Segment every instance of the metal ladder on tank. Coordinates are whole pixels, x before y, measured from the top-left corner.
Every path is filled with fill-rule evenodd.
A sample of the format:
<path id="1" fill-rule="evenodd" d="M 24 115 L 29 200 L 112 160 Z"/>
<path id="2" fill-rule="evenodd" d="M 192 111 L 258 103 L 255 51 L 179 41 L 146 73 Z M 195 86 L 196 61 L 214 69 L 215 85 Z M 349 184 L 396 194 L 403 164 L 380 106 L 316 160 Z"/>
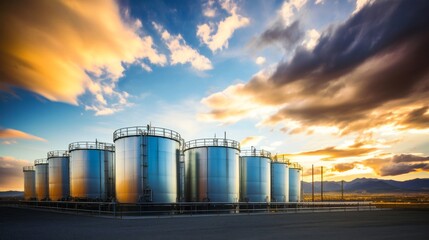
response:
<path id="1" fill-rule="evenodd" d="M 143 198 L 145 202 L 152 202 L 152 190 L 149 185 L 148 182 L 148 136 L 148 132 L 144 131 L 143 130 L 141 137 L 142 141 L 141 146 L 142 168 L 142 176 L 143 194 Z"/>

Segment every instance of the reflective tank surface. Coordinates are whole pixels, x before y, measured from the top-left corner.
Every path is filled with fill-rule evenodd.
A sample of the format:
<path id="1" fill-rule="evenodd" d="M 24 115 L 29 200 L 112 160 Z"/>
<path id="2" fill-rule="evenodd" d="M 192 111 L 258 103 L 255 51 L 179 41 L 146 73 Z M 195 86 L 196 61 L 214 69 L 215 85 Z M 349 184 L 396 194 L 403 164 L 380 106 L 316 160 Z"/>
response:
<path id="1" fill-rule="evenodd" d="M 238 142 L 226 139 L 199 139 L 190 141 L 185 143 L 185 200 L 191 202 L 200 202 L 204 201 L 217 202 L 237 202 L 239 199 L 239 156 L 240 146 Z"/>
<path id="2" fill-rule="evenodd" d="M 38 159 L 34 161 L 35 167 L 35 173 L 36 177 L 35 180 L 36 192 L 36 196 L 37 200 L 41 201 L 42 200 L 48 200 L 49 196 L 49 180 L 48 163 L 47 159 Z"/>
<path id="3" fill-rule="evenodd" d="M 268 152 L 263 150 L 259 151 L 253 149 L 251 150 L 242 150 L 240 154 L 240 201 L 247 202 L 270 202 L 271 194 L 271 158 L 270 160 L 271 154 Z"/>
<path id="4" fill-rule="evenodd" d="M 146 127 L 132 127 L 119 129 L 114 132 L 115 152 L 115 156 L 116 198 L 118 202 L 127 203 L 147 202 L 164 203 L 173 203 L 178 201 L 180 148 L 182 139 L 178 133 L 168 129 L 148 126 Z"/>
<path id="5" fill-rule="evenodd" d="M 105 201 L 114 197 L 114 145 L 110 143 L 105 143 L 95 141 L 97 142 L 76 142 L 69 144 L 70 160 L 70 194 L 73 199 L 84 199 L 103 200 Z"/>
<path id="6" fill-rule="evenodd" d="M 33 166 L 25 166 L 24 168 L 23 166 L 24 178 L 24 199 L 27 200 L 32 200 L 36 199 L 36 194 L 35 175 L 35 167 Z"/>
<path id="7" fill-rule="evenodd" d="M 300 178 L 301 168 L 298 164 L 294 163 L 290 165 L 289 172 L 289 198 L 290 202 L 300 202 L 301 198 L 300 199 L 301 193 L 301 183 Z"/>
<path id="8" fill-rule="evenodd" d="M 185 170 L 184 160 L 185 159 L 181 159 L 179 163 L 179 201 L 182 202 L 184 201 L 184 192 L 185 176 L 184 178 Z M 185 157 L 183 156 L 181 156 L 181 158 Z"/>
<path id="9" fill-rule="evenodd" d="M 289 200 L 289 174 L 288 165 L 287 161 L 273 160 L 271 164 L 271 201 L 274 202 L 288 202 Z"/>
<path id="10" fill-rule="evenodd" d="M 49 200 L 55 201 L 66 200 L 70 195 L 70 186 L 69 163 L 69 155 L 68 151 L 64 150 L 58 150 L 56 151 L 52 151 L 48 152 L 49 177 Z"/>

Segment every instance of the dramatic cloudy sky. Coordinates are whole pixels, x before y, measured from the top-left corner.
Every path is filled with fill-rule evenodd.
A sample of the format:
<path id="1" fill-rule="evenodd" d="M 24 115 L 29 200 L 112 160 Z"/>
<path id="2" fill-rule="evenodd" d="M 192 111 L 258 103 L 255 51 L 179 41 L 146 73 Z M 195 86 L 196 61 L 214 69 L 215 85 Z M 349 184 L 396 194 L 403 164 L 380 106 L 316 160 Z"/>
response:
<path id="1" fill-rule="evenodd" d="M 401 180 L 429 177 L 429 1 L 337 0 L 272 0 L 250 1 L 239 0 L 165 1 L 41 1 L 0 1 L 0 165 L 0 190 L 23 189 L 22 166 L 31 165 L 35 159 L 45 157 L 47 151 L 66 149 L 70 142 L 92 140 L 112 142 L 112 131 L 122 127 L 151 124 L 177 130 L 185 140 L 223 135 L 241 142 L 244 148 L 256 147 L 287 156 L 303 166 L 306 180 L 312 164 L 326 168 L 325 180 L 349 180 L 359 177 L 372 177 Z"/>

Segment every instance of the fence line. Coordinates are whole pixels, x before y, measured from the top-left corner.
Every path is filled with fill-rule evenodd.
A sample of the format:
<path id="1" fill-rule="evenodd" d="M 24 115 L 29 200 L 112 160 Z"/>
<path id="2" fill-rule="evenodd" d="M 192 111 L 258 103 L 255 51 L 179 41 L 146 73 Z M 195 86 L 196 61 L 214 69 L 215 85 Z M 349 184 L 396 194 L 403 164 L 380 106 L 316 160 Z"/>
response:
<path id="1" fill-rule="evenodd" d="M 134 216 L 159 216 L 198 215 L 242 214 L 271 213 L 315 212 L 322 211 L 351 211 L 372 210 L 377 208 L 372 202 L 307 202 L 285 203 L 276 202 L 268 203 L 248 203 L 244 202 L 232 203 L 196 202 L 191 203 L 157 204 L 150 203 L 132 204 L 123 204 L 112 202 L 83 202 L 61 201 L 19 201 L 15 206 L 50 210 L 80 214 L 107 216 L 119 218 Z"/>

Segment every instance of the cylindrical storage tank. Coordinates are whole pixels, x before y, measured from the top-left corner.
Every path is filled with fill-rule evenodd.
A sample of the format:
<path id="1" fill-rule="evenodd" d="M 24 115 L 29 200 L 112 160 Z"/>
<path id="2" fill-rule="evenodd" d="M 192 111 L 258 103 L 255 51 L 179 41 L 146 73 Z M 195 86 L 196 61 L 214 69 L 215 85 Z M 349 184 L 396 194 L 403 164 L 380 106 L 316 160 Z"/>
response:
<path id="1" fill-rule="evenodd" d="M 35 174 L 35 167 L 33 166 L 25 166 L 23 167 L 24 179 L 24 199 L 27 200 L 32 200 L 36 199 L 36 195 Z"/>
<path id="2" fill-rule="evenodd" d="M 233 140 L 212 138 L 214 139 L 199 139 L 186 142 L 184 150 L 185 156 L 185 200 L 192 202 L 238 202 L 239 198 L 239 158 L 240 146 L 238 142 Z"/>
<path id="3" fill-rule="evenodd" d="M 178 170 L 180 155 L 181 138 L 179 133 L 165 128 L 153 127 L 149 125 L 145 127 L 134 127 L 122 128 L 115 131 L 113 135 L 113 139 L 115 144 L 115 174 L 116 198 L 118 202 L 125 203 L 152 202 L 157 203 L 173 203 L 178 201 L 179 178 L 178 174 Z"/>
<path id="4" fill-rule="evenodd" d="M 289 167 L 289 201 L 292 202 L 300 202 L 301 200 L 301 183 L 300 179 L 301 173 L 301 167 L 300 165 L 296 163 L 292 163 Z"/>
<path id="5" fill-rule="evenodd" d="M 282 160 L 274 158 L 272 162 L 271 163 L 271 201 L 274 202 L 288 202 L 289 200 L 289 172 L 288 161 L 286 160 Z"/>
<path id="6" fill-rule="evenodd" d="M 247 202 L 270 202 L 271 194 L 271 156 L 270 152 L 262 150 L 250 149 L 252 150 L 242 150 L 240 154 L 240 201 Z"/>
<path id="7" fill-rule="evenodd" d="M 49 199 L 53 201 L 66 200 L 70 195 L 70 186 L 69 163 L 69 154 L 67 150 L 57 150 L 55 151 L 51 151 L 47 153 L 48 158 L 49 172 Z"/>
<path id="8" fill-rule="evenodd" d="M 105 201 L 114 198 L 114 146 L 112 143 L 96 142 L 76 142 L 69 144 L 70 162 L 70 196 L 75 199 L 86 200 L 101 200 Z"/>
<path id="9" fill-rule="evenodd" d="M 48 162 L 46 158 L 42 159 L 36 159 L 34 163 L 35 167 L 35 172 L 36 178 L 35 176 L 36 196 L 37 200 L 41 201 L 44 200 L 48 200 L 49 198 L 49 179 Z"/>

